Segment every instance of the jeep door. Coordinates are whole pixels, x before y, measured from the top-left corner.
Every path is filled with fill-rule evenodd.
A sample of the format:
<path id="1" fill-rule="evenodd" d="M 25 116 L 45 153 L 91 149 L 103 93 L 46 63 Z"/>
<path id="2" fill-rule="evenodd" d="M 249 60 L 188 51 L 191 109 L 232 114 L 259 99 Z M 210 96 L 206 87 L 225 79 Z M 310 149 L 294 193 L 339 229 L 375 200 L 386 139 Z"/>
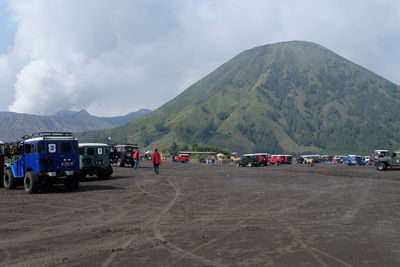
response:
<path id="1" fill-rule="evenodd" d="M 400 164 L 400 152 L 396 152 L 398 151 L 394 152 L 393 151 L 391 162 L 392 160 L 391 165 L 395 165 L 399 166 Z"/>
<path id="2" fill-rule="evenodd" d="M 107 167 L 109 166 L 109 162 L 108 151 L 107 147 L 103 146 L 99 146 L 94 148 L 95 158 L 95 162 L 96 166 L 101 167 Z"/>
<path id="3" fill-rule="evenodd" d="M 20 142 L 22 143 L 18 143 L 17 148 L 17 152 L 18 158 L 15 163 L 16 168 L 14 169 L 15 173 L 14 174 L 15 177 L 24 177 L 25 162 L 24 147 L 24 143 Z"/>
<path id="4" fill-rule="evenodd" d="M 35 173 L 39 173 L 40 171 L 39 160 L 39 156 L 38 151 L 39 153 L 41 149 L 41 143 L 25 143 L 24 146 L 24 161 L 25 167 L 24 165 L 23 171 L 24 173 L 29 170 L 33 171 Z"/>

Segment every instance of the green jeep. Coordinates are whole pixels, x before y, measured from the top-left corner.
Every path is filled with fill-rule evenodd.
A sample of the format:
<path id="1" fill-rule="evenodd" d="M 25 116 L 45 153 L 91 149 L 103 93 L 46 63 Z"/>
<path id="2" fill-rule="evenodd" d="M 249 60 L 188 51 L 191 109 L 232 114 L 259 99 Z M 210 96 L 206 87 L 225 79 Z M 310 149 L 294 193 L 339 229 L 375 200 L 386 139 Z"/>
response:
<path id="1" fill-rule="evenodd" d="M 260 166 L 260 164 L 258 158 L 256 154 L 244 154 L 240 159 L 236 161 L 236 166 L 240 167 L 241 166 L 246 166 L 251 167 L 256 166 Z"/>
<path id="2" fill-rule="evenodd" d="M 377 169 L 381 171 L 383 171 L 387 169 L 389 167 L 395 167 L 400 166 L 400 150 L 398 151 L 396 151 L 390 154 L 389 152 L 381 156 L 374 157 L 375 164 Z"/>
<path id="3" fill-rule="evenodd" d="M 110 163 L 109 154 L 109 148 L 107 144 L 97 143 L 79 143 L 80 164 L 80 168 L 79 173 L 80 178 L 85 178 L 87 174 L 91 176 L 95 175 L 102 179 L 107 179 L 112 175 L 113 171 L 112 167 Z"/>

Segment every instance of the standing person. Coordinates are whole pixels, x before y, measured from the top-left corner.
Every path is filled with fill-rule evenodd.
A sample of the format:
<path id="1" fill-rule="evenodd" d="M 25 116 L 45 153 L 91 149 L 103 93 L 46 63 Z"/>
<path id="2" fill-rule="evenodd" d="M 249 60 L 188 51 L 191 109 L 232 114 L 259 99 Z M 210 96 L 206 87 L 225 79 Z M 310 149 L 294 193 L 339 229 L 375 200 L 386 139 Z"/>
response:
<path id="1" fill-rule="evenodd" d="M 157 147 L 151 157 L 152 158 L 153 166 L 154 170 L 157 175 L 159 174 L 159 166 L 161 163 L 161 157 L 157 149 Z"/>
<path id="2" fill-rule="evenodd" d="M 134 153 L 132 157 L 133 157 L 134 163 L 134 169 L 138 169 L 140 164 L 140 152 L 138 148 Z"/>

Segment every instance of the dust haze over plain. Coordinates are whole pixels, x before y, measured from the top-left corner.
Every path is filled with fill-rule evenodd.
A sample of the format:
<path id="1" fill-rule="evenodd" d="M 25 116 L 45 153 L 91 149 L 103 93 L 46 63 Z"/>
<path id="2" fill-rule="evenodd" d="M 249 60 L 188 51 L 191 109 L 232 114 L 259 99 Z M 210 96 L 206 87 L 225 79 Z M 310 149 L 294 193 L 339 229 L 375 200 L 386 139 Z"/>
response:
<path id="1" fill-rule="evenodd" d="M 9 1 L 0 0 L 0 67 L 0 110 L 4 110 L 45 115 L 52 114 L 61 109 L 79 110 L 84 108 L 93 114 L 101 116 L 119 115 L 142 108 L 155 109 L 176 96 L 192 84 L 240 52 L 260 45 L 291 40 L 304 40 L 318 43 L 397 84 L 400 84 L 400 65 L 397 60 L 400 56 L 400 0 L 360 0 L 352 1 L 322 0 L 276 1 L 254 0 L 246 1 L 232 0 L 138 1 L 118 0 L 90 0 L 86 1 L 70 0 L 40 0 L 36 1 L 24 0 Z"/>

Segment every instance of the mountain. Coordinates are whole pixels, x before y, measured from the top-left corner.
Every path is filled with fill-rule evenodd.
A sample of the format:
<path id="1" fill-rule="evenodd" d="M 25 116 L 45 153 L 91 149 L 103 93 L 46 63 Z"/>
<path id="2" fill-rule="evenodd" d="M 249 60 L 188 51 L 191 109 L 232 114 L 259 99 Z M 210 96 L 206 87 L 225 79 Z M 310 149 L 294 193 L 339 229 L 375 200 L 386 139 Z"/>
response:
<path id="1" fill-rule="evenodd" d="M 86 124 L 87 123 L 97 124 L 90 127 L 92 128 L 103 129 L 122 125 L 135 120 L 151 112 L 151 110 L 147 109 L 140 109 L 137 111 L 128 113 L 128 114 L 123 116 L 105 117 L 100 117 L 94 116 L 90 114 L 84 109 L 80 111 L 60 110 L 53 115 L 64 120 L 65 121 L 72 122 L 76 120 L 85 120 Z M 88 131 L 87 129 L 82 131 Z"/>
<path id="2" fill-rule="evenodd" d="M 178 144 L 193 144 L 216 145 L 240 152 L 300 153 L 305 152 L 349 153 L 370 153 L 372 149 L 400 147 L 400 88 L 395 84 L 315 43 L 300 41 L 291 41 L 261 46 L 242 52 L 190 87 L 178 96 L 158 109 L 135 121 L 113 129 L 84 133 L 82 139 L 104 141 L 109 135 L 117 142 L 136 142 L 146 147 L 169 147 L 174 141 Z"/>
<path id="3" fill-rule="evenodd" d="M 112 125 L 115 126 L 119 126 L 135 120 L 151 112 L 151 110 L 147 109 L 139 109 L 139 110 L 135 112 L 131 112 L 124 116 L 108 117 L 97 117 L 103 121 L 107 122 Z"/>
<path id="4" fill-rule="evenodd" d="M 33 134 L 33 132 L 50 131 L 79 132 L 110 128 L 121 125 L 138 118 L 151 111 L 148 110 L 138 110 L 140 111 L 130 113 L 124 116 L 112 117 L 97 117 L 90 114 L 84 109 L 80 111 L 72 111 L 62 110 L 51 116 L 42 116 L 29 114 L 10 112 L 0 112 L 0 140 L 9 142 L 14 141 L 25 135 Z"/>

